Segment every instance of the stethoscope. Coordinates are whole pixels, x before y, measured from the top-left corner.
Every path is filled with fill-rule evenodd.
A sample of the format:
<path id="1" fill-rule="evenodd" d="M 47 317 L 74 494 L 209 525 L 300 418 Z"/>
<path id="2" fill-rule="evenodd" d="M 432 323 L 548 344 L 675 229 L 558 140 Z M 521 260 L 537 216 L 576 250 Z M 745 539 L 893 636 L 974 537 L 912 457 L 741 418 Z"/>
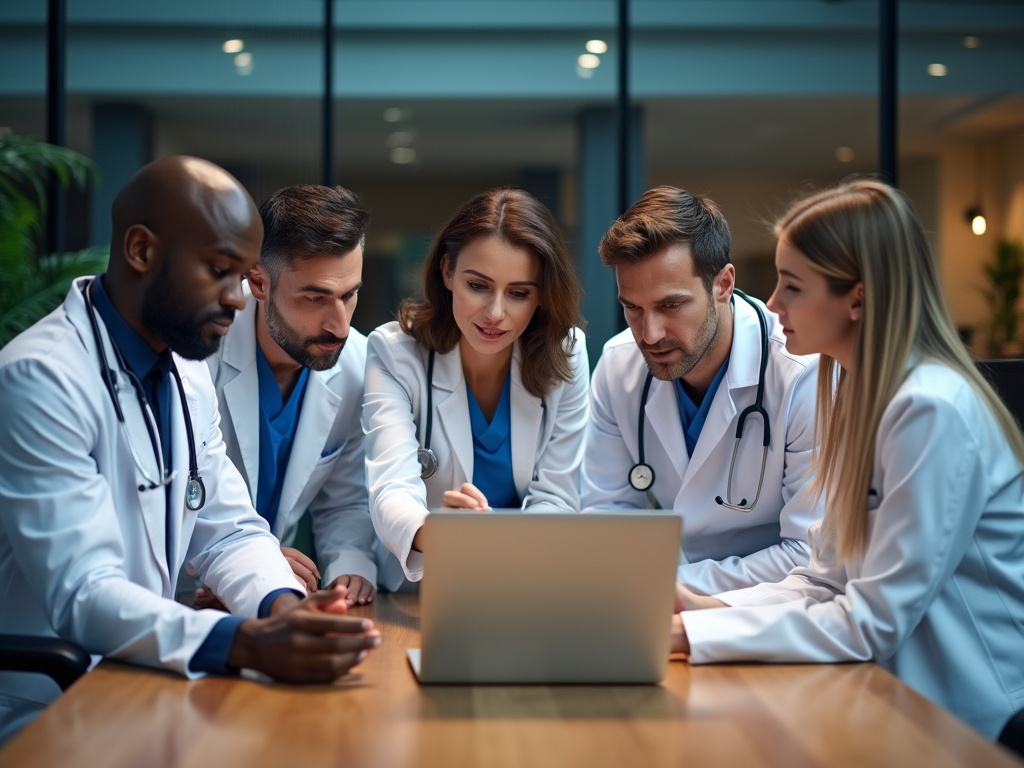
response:
<path id="1" fill-rule="evenodd" d="M 120 370 L 126 374 L 131 384 L 142 412 L 157 465 L 157 478 L 151 477 L 141 459 L 131 437 L 117 393 L 118 387 L 114 377 L 116 372 L 109 367 L 88 285 L 83 288 L 87 312 L 99 355 L 101 375 L 110 397 L 122 431 L 137 468 L 146 483 L 138 485 L 139 492 L 165 487 L 173 480 L 174 472 L 167 473 L 164 465 L 162 445 L 153 412 L 145 396 L 141 383 L 136 375 L 126 364 L 120 351 L 111 337 L 110 341 Z M 189 473 L 185 496 L 185 504 L 189 510 L 198 511 L 204 506 L 206 497 L 205 485 L 199 473 L 191 419 L 181 378 L 173 360 L 169 369 L 175 380 L 184 417 L 189 455 Z"/>
<path id="2" fill-rule="evenodd" d="M 426 417 L 423 445 L 417 449 L 417 459 L 421 467 L 420 477 L 425 480 L 435 475 L 439 467 L 439 463 L 435 453 L 430 446 L 432 431 L 432 418 L 433 414 L 432 399 L 433 386 L 432 385 L 435 356 L 435 350 L 430 350 L 428 355 L 427 376 Z M 542 423 L 547 419 L 547 406 L 543 398 L 541 402 L 542 414 Z"/>
<path id="3" fill-rule="evenodd" d="M 760 329 L 760 365 L 757 389 L 754 403 L 739 414 L 727 482 L 726 499 L 716 495 L 715 500 L 718 505 L 737 511 L 748 512 L 755 507 L 760 495 L 765 472 L 768 449 L 770 442 L 770 423 L 768 415 L 763 406 L 763 398 L 768 358 L 768 336 L 767 321 L 761 307 L 737 288 L 733 292 L 753 307 L 757 315 Z M 746 498 L 742 498 L 738 504 L 731 503 L 731 492 L 737 455 L 742 437 L 745 420 L 750 414 L 757 414 L 761 417 L 763 450 L 758 485 L 753 501 L 748 506 Z M 654 373 L 648 371 L 642 392 L 638 420 L 638 461 L 629 471 L 629 483 L 636 490 L 648 493 L 649 498 L 654 499 L 650 492 L 655 479 L 654 469 L 645 462 L 644 439 L 645 410 Z"/>
<path id="4" fill-rule="evenodd" d="M 428 355 L 427 380 L 426 419 L 423 444 L 417 451 L 417 459 L 421 467 L 421 479 L 428 479 L 436 473 L 439 467 L 439 463 L 435 453 L 430 447 L 432 428 L 432 417 L 433 413 L 432 402 L 432 381 L 435 356 L 435 350 L 430 350 Z"/>

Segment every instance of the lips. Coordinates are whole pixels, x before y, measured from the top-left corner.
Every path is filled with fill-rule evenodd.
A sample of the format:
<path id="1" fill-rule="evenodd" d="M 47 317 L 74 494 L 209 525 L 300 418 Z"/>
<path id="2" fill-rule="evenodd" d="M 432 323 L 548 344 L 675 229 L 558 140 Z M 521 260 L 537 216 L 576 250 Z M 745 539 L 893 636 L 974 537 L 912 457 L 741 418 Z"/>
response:
<path id="1" fill-rule="evenodd" d="M 505 335 L 508 332 L 499 328 L 481 326 L 475 323 L 474 326 L 482 337 L 488 340 L 496 340 Z"/>
<path id="2" fill-rule="evenodd" d="M 217 319 L 212 319 L 207 322 L 214 327 L 216 333 L 221 336 L 225 336 L 228 332 L 234 320 L 230 319 L 219 318 Z"/>

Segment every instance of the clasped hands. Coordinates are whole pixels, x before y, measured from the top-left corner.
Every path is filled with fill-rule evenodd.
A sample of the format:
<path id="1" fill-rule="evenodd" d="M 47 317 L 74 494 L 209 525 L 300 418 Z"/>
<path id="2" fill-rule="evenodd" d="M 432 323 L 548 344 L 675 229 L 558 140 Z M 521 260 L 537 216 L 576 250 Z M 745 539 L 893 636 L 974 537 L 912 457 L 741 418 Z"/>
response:
<path id="1" fill-rule="evenodd" d="M 690 654 L 690 646 L 680 612 L 713 608 L 729 607 L 726 603 L 714 597 L 696 592 L 677 582 L 675 586 L 675 602 L 671 625 L 670 653 Z"/>

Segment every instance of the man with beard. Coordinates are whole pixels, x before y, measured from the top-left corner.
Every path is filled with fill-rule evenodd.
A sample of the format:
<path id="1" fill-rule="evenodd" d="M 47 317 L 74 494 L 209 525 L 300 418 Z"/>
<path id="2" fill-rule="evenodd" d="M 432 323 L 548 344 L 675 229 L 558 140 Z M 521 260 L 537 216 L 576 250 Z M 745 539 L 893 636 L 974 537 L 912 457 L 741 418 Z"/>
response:
<path id="1" fill-rule="evenodd" d="M 114 200 L 111 260 L 105 275 L 76 279 L 64 303 L 0 351 L 0 585 L 0 609 L 5 633 L 73 640 L 95 655 L 171 670 L 189 677 L 251 668 L 288 682 L 330 682 L 345 674 L 380 639 L 371 622 L 346 616 L 345 589 L 306 596 L 265 523 L 253 510 L 242 479 L 225 455 L 214 390 L 203 358 L 216 350 L 244 302 L 240 279 L 257 261 L 263 228 L 246 189 L 221 168 L 196 157 L 167 157 L 145 166 L 130 179 Z M 55 684 L 39 675 L 0 672 L 0 740 L 29 719 L 59 693 Z M 175 576 L 183 565 L 213 588 L 233 614 L 194 610 L 173 600 Z"/>
<path id="2" fill-rule="evenodd" d="M 730 233 L 725 219 L 710 200 L 667 185 L 648 191 L 610 227 L 598 247 L 604 264 L 615 269 L 619 301 L 629 328 L 607 342 L 591 381 L 591 408 L 582 473 L 581 501 L 585 511 L 647 507 L 674 510 L 685 522 L 678 580 L 704 595 L 780 579 L 808 561 L 807 528 L 821 513 L 820 504 L 805 491 L 813 446 L 817 359 L 787 353 L 783 326 L 759 301 L 744 296 L 735 288 L 735 268 L 730 262 Z"/>
<path id="3" fill-rule="evenodd" d="M 302 185 L 280 189 L 259 208 L 265 232 L 258 264 L 250 270 L 244 289 L 245 303 L 218 353 L 208 360 L 220 403 L 222 428 L 229 456 L 246 480 L 253 503 L 283 545 L 282 550 L 297 576 L 311 592 L 320 585 L 346 585 L 350 604 L 371 602 L 378 576 L 373 551 L 375 536 L 369 515 L 362 431 L 360 421 L 367 339 L 350 325 L 361 285 L 364 241 L 368 215 L 352 192 L 340 187 Z M 197 606 L 212 604 L 216 596 L 201 588 L 195 595 Z M 298 548 L 301 544 L 316 554 L 313 560 Z M 308 545 L 310 527 L 313 547 Z"/>

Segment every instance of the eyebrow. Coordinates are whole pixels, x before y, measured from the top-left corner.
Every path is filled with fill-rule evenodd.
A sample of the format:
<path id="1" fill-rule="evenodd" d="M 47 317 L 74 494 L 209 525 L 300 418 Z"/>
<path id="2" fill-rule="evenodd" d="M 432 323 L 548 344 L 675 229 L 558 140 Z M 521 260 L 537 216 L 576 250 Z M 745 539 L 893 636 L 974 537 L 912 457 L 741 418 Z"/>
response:
<path id="1" fill-rule="evenodd" d="M 471 274 L 490 282 L 494 282 L 493 278 L 477 271 L 472 269 L 467 269 L 463 270 L 463 274 Z M 536 282 L 532 281 L 511 281 L 508 285 L 529 286 L 538 287 Z"/>
<path id="2" fill-rule="evenodd" d="M 778 274 L 798 281 L 802 281 L 802 278 L 795 273 L 789 270 L 785 269 L 778 269 Z"/>
<path id="3" fill-rule="evenodd" d="M 309 284 L 298 289 L 299 292 L 307 292 L 330 296 L 334 296 L 334 291 L 314 284 Z M 341 295 L 346 295 L 357 291 L 361 289 L 363 285 L 363 281 L 361 281 L 353 287 L 344 291 Z"/>
<path id="4" fill-rule="evenodd" d="M 243 262 L 244 260 L 241 254 L 230 248 L 224 247 L 220 247 L 215 250 L 220 255 L 225 256 L 237 262 Z"/>
<path id="5" fill-rule="evenodd" d="M 692 293 L 685 292 L 681 293 L 670 294 L 659 298 L 653 301 L 652 304 L 655 305 L 670 303 L 675 303 L 692 298 Z M 635 303 L 620 294 L 618 298 L 619 303 L 624 303 L 633 304 Z"/>

